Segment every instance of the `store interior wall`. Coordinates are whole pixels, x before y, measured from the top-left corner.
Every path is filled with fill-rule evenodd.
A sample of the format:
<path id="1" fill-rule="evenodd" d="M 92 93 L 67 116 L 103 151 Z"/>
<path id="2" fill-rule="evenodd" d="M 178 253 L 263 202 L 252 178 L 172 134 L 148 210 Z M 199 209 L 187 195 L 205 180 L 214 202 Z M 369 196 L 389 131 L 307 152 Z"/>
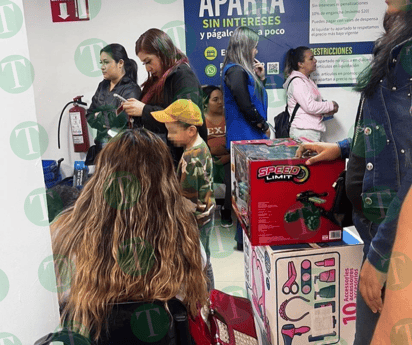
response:
<path id="1" fill-rule="evenodd" d="M 85 154 L 74 153 L 67 112 L 63 118 L 61 150 L 57 149 L 57 123 L 63 106 L 75 96 L 84 95 L 84 100 L 89 104 L 98 84 L 102 79 L 101 75 L 94 77 L 84 75 L 77 69 L 74 56 L 77 47 L 86 39 L 100 39 L 107 43 L 119 43 L 124 45 L 130 57 L 137 60 L 139 67 L 139 84 L 146 80 L 147 74 L 134 52 L 135 41 L 141 33 L 152 27 L 163 29 L 173 35 L 178 32 L 180 37 L 173 37 L 176 44 L 184 50 L 184 42 L 180 28 L 184 22 L 183 0 L 152 0 L 92 1 L 101 5 L 91 21 L 64 23 L 53 23 L 51 19 L 50 1 L 13 0 L 23 11 L 25 23 L 22 30 L 14 38 L 1 42 L 1 58 L 14 54 L 24 55 L 31 61 L 35 73 L 33 87 L 21 94 L 9 94 L 0 89 L 4 114 L 9 114 L 4 125 L 6 136 L 0 136 L 6 155 L 1 175 L 4 182 L 3 191 L 0 195 L 2 218 L 1 240 L 4 245 L 0 253 L 1 271 L 6 274 L 9 287 L 1 303 L 0 329 L 0 342 L 8 337 L 1 331 L 15 334 L 23 344 L 29 344 L 42 335 L 55 329 L 58 323 L 57 294 L 46 290 L 39 282 L 39 269 L 43 260 L 51 254 L 49 227 L 36 225 L 29 219 L 24 209 L 24 203 L 30 193 L 43 185 L 40 159 L 27 161 L 17 157 L 10 147 L 10 134 L 18 123 L 25 121 L 37 121 L 47 132 L 48 144 L 42 159 L 65 159 L 62 168 L 65 176 L 72 176 L 74 160 L 84 160 Z M 326 141 L 334 141 L 347 137 L 355 117 L 359 95 L 343 88 L 324 88 L 320 90 L 325 99 L 334 100 L 340 104 L 340 110 L 333 121 L 327 123 Z M 269 120 L 273 123 L 274 116 L 284 109 L 284 92 L 280 90 L 269 90 Z M 5 290 L 4 284 L 0 288 L 0 299 Z"/>
<path id="2" fill-rule="evenodd" d="M 59 323 L 59 316 L 49 226 L 44 195 L 44 183 L 41 160 L 41 147 L 36 124 L 35 96 L 30 78 L 30 57 L 27 39 L 26 25 L 24 21 L 23 0 L 15 0 L 11 2 L 2 2 L 0 6 L 5 15 L 0 20 L 0 98 L 2 113 L 0 144 L 2 150 L 0 201 L 0 318 L 0 344 L 5 345 L 33 344 L 34 340 L 55 329 Z M 17 74 L 11 74 L 13 63 L 16 68 Z"/>
<path id="3" fill-rule="evenodd" d="M 179 47 L 184 51 L 184 31 L 177 26 L 183 27 L 184 19 L 183 0 L 148 0 L 144 1 L 125 0 L 121 1 L 102 1 L 100 9 L 92 20 L 83 22 L 53 23 L 51 19 L 50 2 L 25 1 L 24 5 L 28 32 L 27 32 L 32 64 L 34 65 L 36 74 L 34 88 L 38 121 L 47 131 L 49 138 L 49 144 L 43 159 L 54 159 L 65 158 L 62 167 L 65 176 L 72 176 L 74 160 L 84 160 L 85 154 L 74 153 L 70 131 L 67 110 L 63 118 L 61 130 L 61 149 L 57 149 L 57 123 L 63 106 L 77 95 L 84 95 L 84 100 L 89 104 L 98 84 L 102 79 L 101 73 L 95 77 L 86 76 L 77 69 L 74 56 L 78 46 L 87 39 L 100 39 L 108 44 L 116 42 L 122 44 L 126 49 L 130 58 L 134 58 L 139 65 L 138 80 L 140 85 L 147 77 L 147 73 L 134 52 L 135 42 L 142 33 L 152 27 L 164 29 Z M 359 95 L 344 88 L 322 88 L 322 96 L 328 100 L 334 100 L 340 104 L 340 109 L 334 120 L 327 122 L 325 141 L 334 141 L 347 137 L 355 117 Z M 269 121 L 273 123 L 274 116 L 284 109 L 284 90 L 268 90 L 269 98 Z"/>

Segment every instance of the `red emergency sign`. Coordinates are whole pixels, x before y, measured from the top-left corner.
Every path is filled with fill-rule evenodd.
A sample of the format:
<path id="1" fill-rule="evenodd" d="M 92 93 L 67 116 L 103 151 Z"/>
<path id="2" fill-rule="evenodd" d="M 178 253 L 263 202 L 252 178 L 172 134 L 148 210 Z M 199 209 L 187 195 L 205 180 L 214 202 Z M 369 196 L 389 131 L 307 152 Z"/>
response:
<path id="1" fill-rule="evenodd" d="M 90 20 L 88 0 L 50 0 L 52 14 L 52 18 L 53 22 L 62 22 L 79 21 L 83 21 Z"/>

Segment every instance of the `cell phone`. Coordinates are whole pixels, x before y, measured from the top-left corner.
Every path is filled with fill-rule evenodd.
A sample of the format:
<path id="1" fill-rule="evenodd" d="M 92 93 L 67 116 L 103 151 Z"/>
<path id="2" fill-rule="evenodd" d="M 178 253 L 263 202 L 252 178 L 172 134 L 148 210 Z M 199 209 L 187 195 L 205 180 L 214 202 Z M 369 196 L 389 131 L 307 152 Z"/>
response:
<path id="1" fill-rule="evenodd" d="M 123 108 L 123 104 L 121 104 L 116 110 L 116 116 L 118 116 L 124 109 Z"/>
<path id="2" fill-rule="evenodd" d="M 128 101 L 126 99 L 119 95 L 115 93 L 114 93 L 113 97 L 114 95 L 114 97 L 119 99 L 120 101 L 124 102 Z"/>

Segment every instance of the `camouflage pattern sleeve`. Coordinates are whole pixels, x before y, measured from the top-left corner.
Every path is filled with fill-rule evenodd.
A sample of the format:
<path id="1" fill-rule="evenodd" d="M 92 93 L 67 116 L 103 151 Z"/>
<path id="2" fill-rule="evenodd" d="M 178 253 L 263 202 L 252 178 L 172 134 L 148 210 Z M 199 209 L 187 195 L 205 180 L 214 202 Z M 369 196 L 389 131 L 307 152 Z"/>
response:
<path id="1" fill-rule="evenodd" d="M 205 224 L 209 219 L 214 209 L 215 203 L 213 188 L 213 165 L 212 158 L 207 145 L 203 142 L 202 144 L 185 151 L 179 164 L 178 173 L 182 189 L 183 195 L 193 203 L 196 208 L 195 215 L 198 220 L 198 224 Z"/>

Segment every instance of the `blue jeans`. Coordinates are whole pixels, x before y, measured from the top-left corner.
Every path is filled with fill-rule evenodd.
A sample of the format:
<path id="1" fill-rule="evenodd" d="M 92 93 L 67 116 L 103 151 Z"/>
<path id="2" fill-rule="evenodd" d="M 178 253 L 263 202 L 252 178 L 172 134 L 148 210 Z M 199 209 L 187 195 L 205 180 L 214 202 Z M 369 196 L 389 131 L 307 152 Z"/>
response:
<path id="1" fill-rule="evenodd" d="M 240 224 L 239 220 L 236 221 L 237 225 L 235 237 L 236 242 L 240 244 L 243 244 L 243 230 Z"/>
<path id="2" fill-rule="evenodd" d="M 363 299 L 359 290 L 359 285 L 357 290 L 356 325 L 356 330 L 355 339 L 353 345 L 369 345 L 372 339 L 380 314 L 378 313 L 373 313 L 371 309 L 367 305 Z M 372 239 L 376 232 L 376 226 L 371 222 L 359 214 L 354 214 L 353 220 L 356 228 L 365 244 L 363 261 L 365 261 L 368 250 Z"/>

